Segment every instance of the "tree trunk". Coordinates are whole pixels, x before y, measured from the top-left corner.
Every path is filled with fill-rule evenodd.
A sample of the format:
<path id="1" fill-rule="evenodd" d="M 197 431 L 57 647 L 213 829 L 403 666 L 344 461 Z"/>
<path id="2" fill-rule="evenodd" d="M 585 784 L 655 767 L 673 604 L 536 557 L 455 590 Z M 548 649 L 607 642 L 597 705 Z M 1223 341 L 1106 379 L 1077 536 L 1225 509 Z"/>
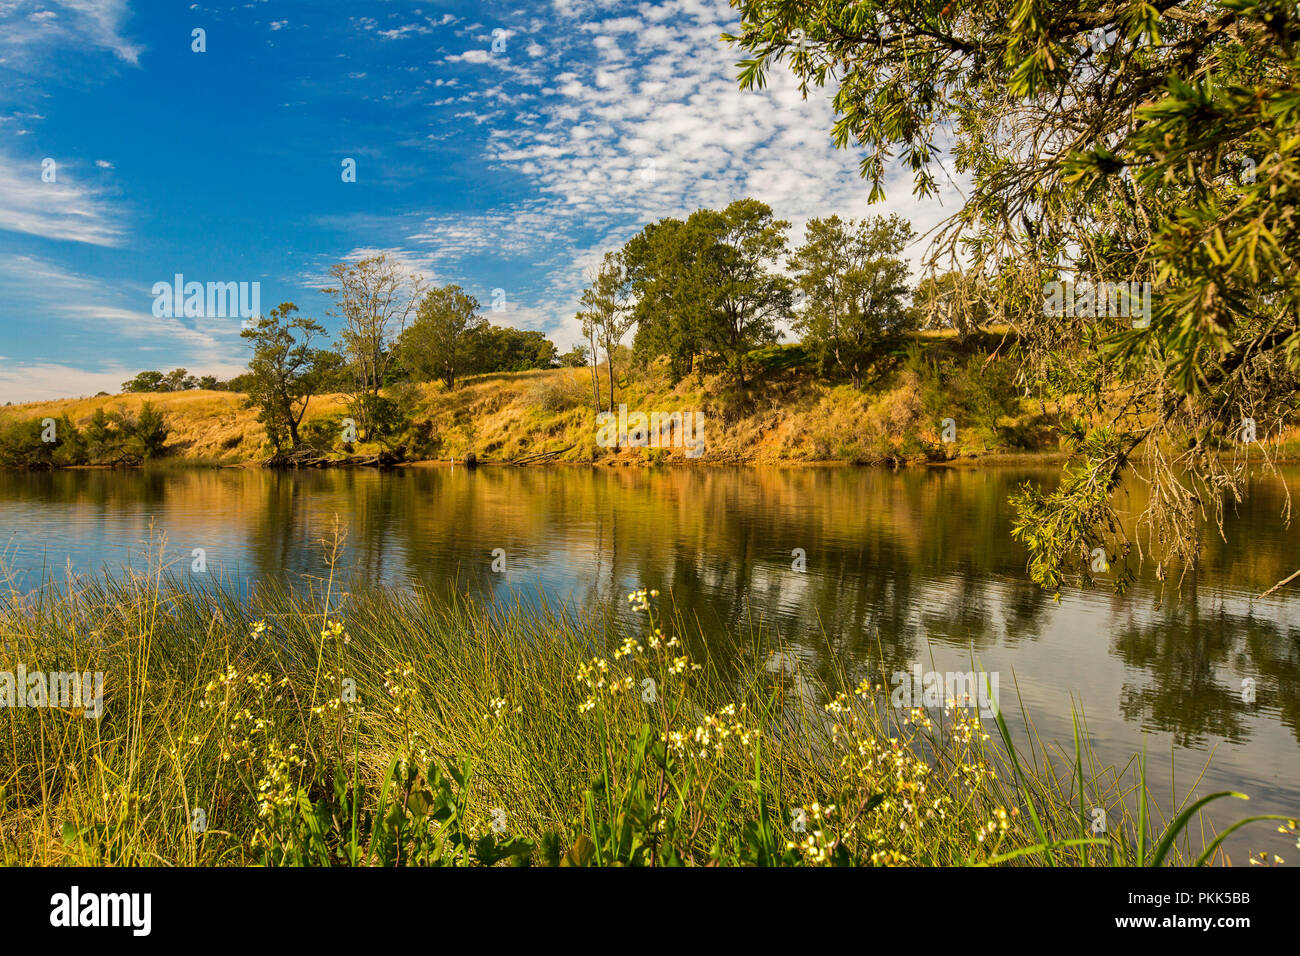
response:
<path id="1" fill-rule="evenodd" d="M 607 344 L 606 348 L 607 364 L 607 376 L 609 392 L 607 402 L 608 411 L 614 413 L 614 387 L 612 357 Z"/>
<path id="2" fill-rule="evenodd" d="M 614 383 L 612 357 L 612 352 L 607 343 L 607 365 L 609 385 L 609 411 L 612 416 L 614 413 Z M 621 436 L 615 428 L 615 450 L 621 447 Z"/>
<path id="3" fill-rule="evenodd" d="M 594 405 L 596 414 L 599 414 L 601 410 L 601 402 L 599 386 L 598 365 L 598 358 L 595 335 L 593 331 L 589 336 L 588 340 L 591 353 L 591 370 L 593 385 Z"/>

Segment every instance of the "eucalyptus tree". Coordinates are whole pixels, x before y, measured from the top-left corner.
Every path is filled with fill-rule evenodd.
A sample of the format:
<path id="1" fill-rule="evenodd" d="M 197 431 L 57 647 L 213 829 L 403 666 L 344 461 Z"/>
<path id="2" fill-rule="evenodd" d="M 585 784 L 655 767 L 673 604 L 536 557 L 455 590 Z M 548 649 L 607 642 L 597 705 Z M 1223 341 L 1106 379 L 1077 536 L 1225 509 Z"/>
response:
<path id="1" fill-rule="evenodd" d="M 611 414 L 614 409 L 614 351 L 631 327 L 635 319 L 631 299 L 631 289 L 626 268 L 619 253 L 611 251 L 606 253 L 599 267 L 590 274 L 588 286 L 581 296 L 581 308 L 578 314 L 585 332 L 604 348 L 606 353 L 608 380 L 608 407 Z M 595 353 L 593 349 L 592 359 L 594 374 Z"/>
<path id="2" fill-rule="evenodd" d="M 273 446 L 278 452 L 287 439 L 293 449 L 301 444 L 299 428 L 311 398 L 319 390 L 323 379 L 339 360 L 335 354 L 313 347 L 313 340 L 325 334 L 324 326 L 312 319 L 299 315 L 296 304 L 285 302 L 240 333 L 253 349 L 247 402 L 259 409 L 258 420 L 262 423 Z"/>
<path id="3" fill-rule="evenodd" d="M 411 273 L 398 262 L 383 253 L 363 258 L 353 263 L 337 263 L 329 269 L 335 285 L 320 290 L 334 299 L 335 309 L 331 314 L 342 321 L 343 326 L 339 334 L 353 379 L 352 410 L 357 419 L 363 440 L 369 440 L 376 428 L 380 393 L 385 384 L 394 355 L 394 345 L 422 300 L 425 284 L 422 278 Z"/>
<path id="4" fill-rule="evenodd" d="M 907 305 L 909 265 L 900 257 L 914 234 L 910 224 L 898 215 L 853 221 L 833 215 L 825 219 L 811 218 L 806 227 L 805 241 L 790 258 L 789 267 L 803 296 L 803 307 L 794 318 L 794 329 L 802 334 L 805 347 L 825 365 L 832 364 L 852 378 L 854 387 L 861 389 L 865 372 L 879 357 L 882 347 L 915 323 L 914 315 Z"/>
<path id="5" fill-rule="evenodd" d="M 399 336 L 399 350 L 406 366 L 421 379 L 440 379 L 448 389 L 454 388 L 458 375 L 463 375 L 472 365 L 478 336 L 486 325 L 486 320 L 479 312 L 480 304 L 474 296 L 467 294 L 459 285 L 450 284 L 427 291 L 419 304 L 414 321 Z"/>

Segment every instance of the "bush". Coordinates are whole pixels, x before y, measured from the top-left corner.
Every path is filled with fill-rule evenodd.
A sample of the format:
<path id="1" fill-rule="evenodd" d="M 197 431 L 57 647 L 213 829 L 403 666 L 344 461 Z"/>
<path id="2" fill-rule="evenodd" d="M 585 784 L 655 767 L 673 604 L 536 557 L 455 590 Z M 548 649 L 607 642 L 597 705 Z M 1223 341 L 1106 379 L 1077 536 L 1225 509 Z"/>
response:
<path id="1" fill-rule="evenodd" d="M 341 410 L 320 415 L 305 421 L 300 428 L 300 437 L 305 444 L 321 451 L 336 451 L 342 449 L 343 420 L 350 415 L 345 411 Z"/>
<path id="2" fill-rule="evenodd" d="M 147 401 L 136 418 L 122 411 L 106 412 L 102 407 L 96 410 L 82 432 L 69 417 L 35 419 L 12 423 L 0 431 L 0 465 L 22 468 L 46 468 L 85 464 L 106 464 L 143 461 L 163 456 L 170 431 L 161 412 Z"/>
<path id="3" fill-rule="evenodd" d="M 86 442 L 72 421 L 64 416 L 58 419 L 48 417 L 11 423 L 0 432 L 0 464 L 10 467 L 39 469 L 87 463 L 88 458 Z"/>
<path id="4" fill-rule="evenodd" d="M 163 415 L 151 402 L 145 402 L 142 406 L 139 416 L 133 423 L 132 432 L 129 443 L 133 451 L 145 460 L 159 457 L 165 453 L 165 445 L 170 432 Z"/>

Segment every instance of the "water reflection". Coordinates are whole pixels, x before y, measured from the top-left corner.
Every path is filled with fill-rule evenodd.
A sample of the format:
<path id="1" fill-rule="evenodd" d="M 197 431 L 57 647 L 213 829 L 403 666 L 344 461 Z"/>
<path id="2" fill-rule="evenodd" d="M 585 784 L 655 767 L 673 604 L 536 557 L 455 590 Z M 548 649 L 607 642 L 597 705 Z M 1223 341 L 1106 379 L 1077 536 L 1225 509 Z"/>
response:
<path id="1" fill-rule="evenodd" d="M 1176 595 L 1161 594 L 1148 572 L 1124 598 L 1102 591 L 1065 593 L 1058 604 L 1026 579 L 1024 552 L 1010 539 L 1007 495 L 1025 478 L 1054 479 L 1053 469 L 947 469 L 892 472 L 858 469 L 440 469 L 272 474 L 249 470 L 110 473 L 0 474 L 0 526 L 11 569 L 30 587 L 48 570 L 90 573 L 131 560 L 151 532 L 165 534 L 179 571 L 188 573 L 191 548 L 205 548 L 209 571 L 250 587 L 269 577 L 325 574 L 321 541 L 330 537 L 336 516 L 348 534 L 342 563 L 356 583 L 382 581 L 492 596 L 507 593 L 625 609 L 624 596 L 637 586 L 657 587 L 706 631 L 760 627 L 778 633 L 811 672 L 827 677 L 839 666 L 864 676 L 934 662 L 935 670 L 969 669 L 973 660 L 1002 674 L 1003 707 L 1026 709 L 1044 739 L 1071 740 L 1071 693 L 1087 710 L 1091 740 L 1104 759 L 1123 761 L 1147 741 L 1153 769 L 1189 787 L 1209 751 L 1217 748 L 1209 780 L 1256 795 L 1252 812 L 1293 812 L 1300 799 L 1300 631 L 1294 623 L 1294 588 L 1258 601 L 1255 596 L 1300 566 L 1300 548 L 1279 519 L 1286 492 L 1278 479 L 1256 479 L 1249 500 L 1226 522 L 1226 541 L 1206 533 L 1204 560 Z M 1128 490 L 1131 506 L 1140 511 L 1145 486 L 1136 481 Z M 505 549 L 506 571 L 490 570 L 495 548 Z M 1255 680 L 1255 702 L 1242 699 L 1245 679 Z M 806 572 L 793 569 L 795 548 L 806 554 Z"/>

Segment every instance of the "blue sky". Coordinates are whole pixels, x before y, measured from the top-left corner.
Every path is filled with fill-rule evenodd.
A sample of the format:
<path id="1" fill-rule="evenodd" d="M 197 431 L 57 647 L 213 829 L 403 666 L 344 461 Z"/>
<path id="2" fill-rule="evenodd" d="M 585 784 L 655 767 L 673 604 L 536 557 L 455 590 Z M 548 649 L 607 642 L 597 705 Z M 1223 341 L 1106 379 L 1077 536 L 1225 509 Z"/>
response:
<path id="1" fill-rule="evenodd" d="M 112 392 L 138 369 L 185 366 L 195 373 L 236 374 L 248 358 L 238 318 L 154 316 L 152 286 L 181 272 L 187 281 L 260 282 L 262 311 L 288 299 L 321 319 L 329 303 L 319 292 L 331 264 L 383 250 L 435 282 L 457 282 L 489 304 L 494 289 L 505 290 L 505 310 L 488 314 L 493 322 L 543 330 L 564 347 L 579 339 L 573 316 L 586 269 L 653 219 L 755 195 L 794 224 L 794 241 L 811 216 L 903 212 L 923 231 L 955 208 L 953 201 L 917 203 L 905 175 L 891 181 L 886 202 L 869 208 L 855 153 L 832 148 L 827 97 L 802 101 L 788 76 L 775 73 L 766 91 L 742 94 L 735 85 L 736 53 L 717 38 L 736 24 L 726 0 L 669 0 L 663 3 L 561 1 L 528 3 L 290 2 L 283 0 L 216 5 L 130 0 L 0 0 L 0 402 Z M 356 183 L 343 182 L 341 163 L 356 161 Z M 195 28 L 205 30 L 206 53 L 192 51 Z M 41 179 L 45 158 L 55 160 L 53 183 Z"/>

